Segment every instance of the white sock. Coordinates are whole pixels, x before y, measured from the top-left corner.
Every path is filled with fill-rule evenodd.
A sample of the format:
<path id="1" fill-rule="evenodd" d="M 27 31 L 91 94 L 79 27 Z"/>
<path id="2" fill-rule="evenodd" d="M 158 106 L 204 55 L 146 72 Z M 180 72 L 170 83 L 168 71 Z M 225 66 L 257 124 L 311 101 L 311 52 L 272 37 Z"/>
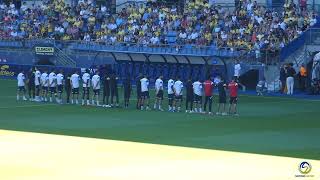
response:
<path id="1" fill-rule="evenodd" d="M 159 109 L 161 109 L 161 105 L 159 105 Z"/>
<path id="2" fill-rule="evenodd" d="M 50 99 L 50 102 L 52 102 L 52 97 L 48 98 Z"/>
<path id="3" fill-rule="evenodd" d="M 194 108 L 194 111 L 197 112 L 198 112 L 197 108 Z"/>
<path id="4" fill-rule="evenodd" d="M 84 104 L 84 99 L 82 99 L 82 104 Z"/>
<path id="5" fill-rule="evenodd" d="M 202 112 L 202 108 L 199 108 L 199 112 Z"/>
<path id="6" fill-rule="evenodd" d="M 156 109 L 157 105 L 155 103 L 154 105 L 154 109 Z"/>
<path id="7" fill-rule="evenodd" d="M 177 108 L 173 107 L 173 111 L 175 111 L 175 109 Z"/>
<path id="8" fill-rule="evenodd" d="M 145 107 L 141 106 L 141 110 L 145 109 L 143 108 Z"/>
<path id="9" fill-rule="evenodd" d="M 90 103 L 89 99 L 88 101 L 87 99 L 87 105 L 91 104 Z"/>
<path id="10" fill-rule="evenodd" d="M 76 104 L 79 104 L 78 98 L 76 101 Z"/>
<path id="11" fill-rule="evenodd" d="M 95 102 L 96 101 L 92 100 L 92 104 L 95 104 Z"/>
<path id="12" fill-rule="evenodd" d="M 74 102 L 72 98 L 71 103 L 72 105 Z"/>
<path id="13" fill-rule="evenodd" d="M 180 111 L 181 107 L 178 107 L 178 111 Z"/>
<path id="14" fill-rule="evenodd" d="M 21 99 L 20 98 L 18 94 L 17 96 L 17 100 Z"/>
<path id="15" fill-rule="evenodd" d="M 97 106 L 100 106 L 98 99 L 97 101 Z"/>
<path id="16" fill-rule="evenodd" d="M 173 107 L 169 106 L 169 111 L 173 109 L 171 108 Z"/>

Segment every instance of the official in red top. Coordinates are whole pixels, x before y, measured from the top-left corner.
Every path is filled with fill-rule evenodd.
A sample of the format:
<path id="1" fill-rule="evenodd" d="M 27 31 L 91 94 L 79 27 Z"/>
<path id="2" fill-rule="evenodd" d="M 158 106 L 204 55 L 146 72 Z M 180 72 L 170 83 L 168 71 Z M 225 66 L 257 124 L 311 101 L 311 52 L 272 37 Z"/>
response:
<path id="1" fill-rule="evenodd" d="M 235 80 L 234 78 L 229 84 L 228 86 L 230 95 L 229 113 L 230 114 L 238 115 L 237 112 L 237 105 L 238 97 L 237 99 L 238 93 L 238 84 Z"/>
<path id="2" fill-rule="evenodd" d="M 212 114 L 212 107 L 213 95 L 214 83 L 212 82 L 210 77 L 203 83 L 204 85 L 205 96 L 204 109 L 205 113 L 206 111 L 206 107 L 209 102 L 209 110 L 208 114 Z"/>

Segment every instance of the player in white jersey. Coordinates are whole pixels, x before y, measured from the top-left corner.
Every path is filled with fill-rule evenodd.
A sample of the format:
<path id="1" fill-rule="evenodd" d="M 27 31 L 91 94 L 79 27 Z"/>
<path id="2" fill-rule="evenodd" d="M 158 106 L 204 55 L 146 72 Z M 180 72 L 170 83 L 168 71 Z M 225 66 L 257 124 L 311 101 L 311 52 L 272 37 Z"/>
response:
<path id="1" fill-rule="evenodd" d="M 48 77 L 49 81 L 49 88 L 50 90 L 49 101 L 52 102 L 52 98 L 54 95 L 56 102 L 58 102 L 57 97 L 56 91 L 57 79 L 55 71 L 53 70 L 49 75 Z"/>
<path id="2" fill-rule="evenodd" d="M 146 110 L 147 110 L 151 109 L 149 107 L 149 80 L 148 80 L 146 75 L 140 80 L 141 86 L 141 110 L 145 109 L 144 108 L 144 106 L 146 106 Z"/>
<path id="3" fill-rule="evenodd" d="M 175 80 L 175 82 L 173 87 L 175 95 L 173 107 L 173 112 L 174 110 L 175 112 L 176 108 L 179 113 L 181 109 L 182 96 L 183 92 L 183 82 L 181 81 L 179 75 L 176 82 Z"/>
<path id="4" fill-rule="evenodd" d="M 174 94 L 174 90 L 173 85 L 174 87 L 174 82 L 173 78 L 172 78 L 168 80 L 168 86 L 167 84 L 168 88 L 168 99 L 169 111 L 173 111 L 173 106 Z"/>
<path id="5" fill-rule="evenodd" d="M 96 98 L 97 106 L 100 106 L 99 101 L 99 96 L 100 92 L 101 82 L 100 78 L 99 73 L 97 70 L 94 76 L 93 75 L 91 82 L 92 80 L 92 84 L 93 92 L 94 93 L 92 99 L 92 105 L 96 104 L 95 103 L 95 100 Z"/>
<path id="6" fill-rule="evenodd" d="M 155 83 L 156 96 L 154 105 L 154 109 L 158 109 L 157 108 L 161 111 L 163 111 L 162 107 L 161 109 L 163 97 L 163 76 L 159 76 Z"/>
<path id="7" fill-rule="evenodd" d="M 46 69 L 44 72 L 44 73 L 41 74 L 40 81 L 41 79 L 42 94 L 41 100 L 47 102 L 48 87 L 49 85 L 48 78 L 48 74 Z"/>
<path id="8" fill-rule="evenodd" d="M 79 87 L 80 75 L 79 77 L 77 70 L 75 73 L 71 75 L 70 81 L 72 90 L 72 95 L 71 104 L 75 104 L 74 103 L 78 104 L 79 92 Z"/>
<path id="9" fill-rule="evenodd" d="M 35 70 L 35 86 L 36 90 L 35 101 L 39 102 L 41 101 L 40 96 L 40 91 L 41 87 L 40 86 L 41 82 L 40 77 L 41 79 L 41 73 L 36 67 Z"/>
<path id="10" fill-rule="evenodd" d="M 63 84 L 65 83 L 64 81 L 64 77 L 62 69 L 57 75 L 56 77 L 57 81 L 58 97 L 58 103 L 62 104 L 62 98 L 63 88 Z"/>
<path id="11" fill-rule="evenodd" d="M 194 99 L 194 110 L 195 112 L 199 112 L 202 113 L 202 96 L 203 86 L 199 79 L 198 81 L 197 81 L 193 83 Z"/>
<path id="12" fill-rule="evenodd" d="M 82 76 L 83 89 L 82 100 L 82 105 L 85 105 L 85 99 L 87 100 L 86 103 L 88 105 L 90 105 L 89 99 L 90 99 L 89 95 L 90 89 L 91 80 L 90 77 L 89 70 L 86 70 L 86 71 Z"/>
<path id="13" fill-rule="evenodd" d="M 23 100 L 27 101 L 25 100 L 27 100 L 25 96 L 26 91 L 25 86 L 25 80 L 26 82 L 25 76 L 22 70 L 18 75 L 17 78 L 17 87 L 18 85 L 17 94 L 17 101 L 21 100 L 20 99 L 20 94 L 22 93 Z"/>

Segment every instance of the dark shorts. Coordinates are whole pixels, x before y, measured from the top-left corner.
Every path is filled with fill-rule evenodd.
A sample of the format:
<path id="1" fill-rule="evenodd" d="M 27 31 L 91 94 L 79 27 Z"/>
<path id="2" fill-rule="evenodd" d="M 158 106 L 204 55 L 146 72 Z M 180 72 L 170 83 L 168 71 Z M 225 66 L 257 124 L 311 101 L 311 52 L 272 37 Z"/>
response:
<path id="1" fill-rule="evenodd" d="M 230 97 L 230 99 L 229 103 L 232 104 L 237 104 L 238 98 L 236 97 Z"/>
<path id="2" fill-rule="evenodd" d="M 89 94 L 90 88 L 91 87 L 83 87 L 83 94 Z"/>
<path id="3" fill-rule="evenodd" d="M 79 94 L 79 88 L 72 88 L 72 94 Z"/>
<path id="4" fill-rule="evenodd" d="M 63 85 L 58 85 L 57 88 L 59 93 L 62 93 L 63 91 Z"/>
<path id="5" fill-rule="evenodd" d="M 46 86 L 42 86 L 42 90 L 46 92 L 48 92 L 48 87 Z"/>
<path id="6" fill-rule="evenodd" d="M 137 90 L 137 99 L 140 99 L 141 97 L 141 91 L 139 90 Z"/>
<path id="7" fill-rule="evenodd" d="M 141 92 L 141 98 L 146 99 L 150 98 L 149 97 L 149 91 L 143 91 L 145 92 Z"/>
<path id="8" fill-rule="evenodd" d="M 157 94 L 156 95 L 157 98 L 162 100 L 163 98 L 163 90 L 159 90 Z"/>
<path id="9" fill-rule="evenodd" d="M 200 96 L 196 94 L 194 94 L 194 102 L 201 103 L 202 103 L 202 96 Z"/>
<path id="10" fill-rule="evenodd" d="M 221 104 L 225 104 L 226 102 L 226 95 L 219 95 L 219 103 Z"/>
<path id="11" fill-rule="evenodd" d="M 50 87 L 50 93 L 54 94 L 55 92 L 56 94 L 56 87 Z"/>
<path id="12" fill-rule="evenodd" d="M 124 91 L 124 97 L 125 99 L 129 99 L 130 97 L 131 91 L 127 89 Z"/>
<path id="13" fill-rule="evenodd" d="M 25 86 L 18 86 L 18 91 L 25 91 Z"/>
<path id="14" fill-rule="evenodd" d="M 194 98 L 193 94 L 191 95 L 187 95 L 186 97 L 186 101 L 191 102 L 195 101 L 194 100 Z"/>
<path id="15" fill-rule="evenodd" d="M 40 89 L 40 85 L 36 85 L 35 87 L 36 89 Z"/>
<path id="16" fill-rule="evenodd" d="M 174 94 L 168 94 L 168 98 L 169 100 L 174 99 Z"/>
<path id="17" fill-rule="evenodd" d="M 175 95 L 175 100 L 182 100 L 183 96 L 182 98 L 182 95 Z"/>
<path id="18" fill-rule="evenodd" d="M 99 95 L 100 93 L 100 89 L 93 89 L 94 96 L 95 95 Z"/>

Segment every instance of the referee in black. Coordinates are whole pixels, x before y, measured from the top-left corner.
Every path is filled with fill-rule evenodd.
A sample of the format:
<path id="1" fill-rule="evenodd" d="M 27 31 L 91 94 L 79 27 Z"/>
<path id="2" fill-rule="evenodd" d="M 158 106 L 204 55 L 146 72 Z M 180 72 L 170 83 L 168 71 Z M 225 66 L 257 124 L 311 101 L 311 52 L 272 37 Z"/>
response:
<path id="1" fill-rule="evenodd" d="M 69 104 L 70 102 L 71 88 L 71 73 L 68 73 L 65 80 L 65 88 L 67 99 L 66 98 L 66 103 Z"/>
<path id="2" fill-rule="evenodd" d="M 108 72 L 106 72 L 106 73 L 103 80 L 103 107 L 112 107 L 109 104 L 110 88 L 110 77 Z"/>
<path id="3" fill-rule="evenodd" d="M 191 78 L 189 78 L 186 84 L 186 113 L 191 112 L 189 113 L 193 112 L 193 108 L 194 96 L 193 87 L 193 83 Z M 190 106 L 190 111 L 189 108 L 189 104 Z"/>
<path id="4" fill-rule="evenodd" d="M 131 88 L 132 90 L 130 76 L 128 76 L 123 80 L 124 96 L 124 107 L 127 108 L 128 108 L 129 104 L 130 97 L 131 93 Z"/>
<path id="5" fill-rule="evenodd" d="M 118 91 L 118 87 L 117 83 L 119 78 L 118 77 L 115 73 L 112 73 L 110 80 L 110 84 L 111 96 L 111 106 L 114 106 L 114 98 L 115 96 L 116 100 L 116 104 L 115 106 L 118 107 L 119 107 L 119 100 Z"/>
<path id="6" fill-rule="evenodd" d="M 34 101 L 35 99 L 35 68 L 31 68 L 28 74 L 28 87 L 29 99 L 30 101 Z"/>
<path id="7" fill-rule="evenodd" d="M 143 77 L 141 73 L 139 73 L 138 77 L 136 79 L 136 84 L 137 98 L 137 102 L 136 107 L 139 111 L 141 107 L 141 81 L 140 81 Z"/>

